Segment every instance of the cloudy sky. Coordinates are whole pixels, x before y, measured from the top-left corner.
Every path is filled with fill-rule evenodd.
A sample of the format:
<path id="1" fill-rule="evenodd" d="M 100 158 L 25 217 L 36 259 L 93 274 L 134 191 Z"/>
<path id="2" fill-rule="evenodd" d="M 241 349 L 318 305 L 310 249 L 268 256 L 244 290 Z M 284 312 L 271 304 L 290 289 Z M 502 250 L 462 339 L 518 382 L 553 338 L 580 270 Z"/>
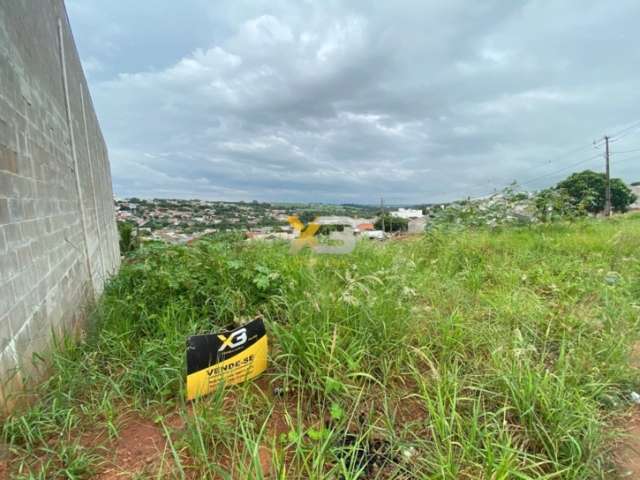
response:
<path id="1" fill-rule="evenodd" d="M 331 202 L 377 202 L 382 194 L 389 203 L 431 202 L 486 194 L 517 180 L 530 189 L 550 185 L 577 168 L 604 169 L 603 157 L 591 143 L 605 134 L 614 135 L 612 174 L 633 182 L 640 179 L 640 135 L 640 50 L 640 4 L 637 0 L 597 1 L 573 0 L 526 1 L 412 0 L 403 1 L 303 0 L 282 1 L 196 0 L 66 0 L 67 7 L 96 108 L 109 147 L 115 193 L 120 196 Z"/>

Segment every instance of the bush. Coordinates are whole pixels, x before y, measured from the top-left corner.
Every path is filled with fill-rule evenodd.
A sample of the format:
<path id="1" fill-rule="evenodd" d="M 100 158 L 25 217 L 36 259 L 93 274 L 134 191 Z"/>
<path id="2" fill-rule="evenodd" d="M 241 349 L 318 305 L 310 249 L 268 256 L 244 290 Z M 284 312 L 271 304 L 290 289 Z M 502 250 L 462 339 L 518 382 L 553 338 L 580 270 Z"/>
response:
<path id="1" fill-rule="evenodd" d="M 384 230 L 385 232 L 389 232 L 408 231 L 408 220 L 403 218 L 395 217 L 389 214 L 384 214 L 377 219 L 374 225 L 377 230 Z"/>
<path id="2" fill-rule="evenodd" d="M 534 200 L 537 218 L 544 222 L 556 221 L 564 219 L 571 219 L 587 215 L 587 210 L 584 202 L 576 205 L 573 198 L 564 190 L 560 189 L 550 188 L 542 191 L 537 194 Z"/>
<path id="3" fill-rule="evenodd" d="M 455 225 L 462 227 L 495 227 L 503 225 L 524 225 L 535 223 L 537 219 L 528 194 L 514 191 L 514 185 L 499 193 L 486 198 L 456 202 L 435 210 L 432 214 L 431 222 L 427 225 L 429 230 L 441 227 Z"/>
<path id="4" fill-rule="evenodd" d="M 597 173 L 590 170 L 586 170 L 582 172 L 573 174 L 556 186 L 554 190 L 562 190 L 571 198 L 571 202 L 576 208 L 580 209 L 584 208 L 591 213 L 603 212 L 605 205 L 606 176 L 602 173 Z M 622 180 L 614 177 L 611 181 L 611 198 L 613 210 L 623 212 L 636 200 L 636 197 Z"/>
<path id="5" fill-rule="evenodd" d="M 133 251 L 138 247 L 139 243 L 138 238 L 133 229 L 134 225 L 129 222 L 118 222 L 119 241 L 120 251 L 122 255 L 126 255 Z"/>

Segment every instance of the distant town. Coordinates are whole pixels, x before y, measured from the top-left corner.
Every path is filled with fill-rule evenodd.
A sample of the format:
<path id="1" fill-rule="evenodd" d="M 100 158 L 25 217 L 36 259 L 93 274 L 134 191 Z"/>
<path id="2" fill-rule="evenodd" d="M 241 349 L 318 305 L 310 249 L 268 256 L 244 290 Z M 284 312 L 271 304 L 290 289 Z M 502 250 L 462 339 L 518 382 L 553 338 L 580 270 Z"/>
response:
<path id="1" fill-rule="evenodd" d="M 307 223 L 318 216 L 344 216 L 352 218 L 356 234 L 363 235 L 373 238 L 384 238 L 384 230 L 389 230 L 388 226 L 380 228 L 381 217 L 387 217 L 392 226 L 395 218 L 396 223 L 403 226 L 400 230 L 417 233 L 424 230 L 429 206 L 422 206 L 411 208 L 385 208 L 383 216 L 383 208 L 379 206 L 355 205 L 303 204 L 282 204 L 258 202 L 229 202 L 198 200 L 128 198 L 115 200 L 116 217 L 119 222 L 126 222 L 133 225 L 140 240 L 155 240 L 172 243 L 187 243 L 202 236 L 226 232 L 235 232 L 244 234 L 247 238 L 258 239 L 290 239 L 297 235 L 287 221 L 289 216 L 296 215 L 302 222 Z"/>

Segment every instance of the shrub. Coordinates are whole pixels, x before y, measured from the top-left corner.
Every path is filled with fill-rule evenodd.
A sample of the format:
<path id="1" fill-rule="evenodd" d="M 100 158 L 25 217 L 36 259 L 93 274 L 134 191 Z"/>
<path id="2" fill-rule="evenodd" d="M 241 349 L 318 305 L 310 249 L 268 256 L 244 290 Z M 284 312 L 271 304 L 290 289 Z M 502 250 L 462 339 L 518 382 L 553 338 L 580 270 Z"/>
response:
<path id="1" fill-rule="evenodd" d="M 605 207 L 606 176 L 602 173 L 594 172 L 590 170 L 586 170 L 582 172 L 573 174 L 558 184 L 554 189 L 565 191 L 571 199 L 571 203 L 579 209 L 584 208 L 591 213 L 597 213 L 603 211 Z M 611 198 L 613 210 L 624 212 L 637 198 L 620 178 L 613 178 L 611 181 Z"/>
<path id="2" fill-rule="evenodd" d="M 403 218 L 395 217 L 389 214 L 384 214 L 377 219 L 374 225 L 377 230 L 383 230 L 386 232 L 408 231 L 408 220 Z"/>
<path id="3" fill-rule="evenodd" d="M 119 242 L 120 251 L 122 255 L 126 255 L 133 251 L 138 247 L 139 243 L 137 236 L 134 232 L 133 228 L 134 226 L 131 222 L 118 222 Z"/>

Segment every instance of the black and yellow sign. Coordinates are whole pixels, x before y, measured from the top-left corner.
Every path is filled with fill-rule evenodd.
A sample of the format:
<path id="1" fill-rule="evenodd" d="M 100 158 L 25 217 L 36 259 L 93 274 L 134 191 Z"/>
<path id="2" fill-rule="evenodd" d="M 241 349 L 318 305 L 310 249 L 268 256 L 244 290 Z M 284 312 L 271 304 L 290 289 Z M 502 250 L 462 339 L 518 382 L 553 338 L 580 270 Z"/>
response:
<path id="1" fill-rule="evenodd" d="M 187 399 L 191 400 L 214 391 L 219 383 L 236 384 L 256 377 L 266 369 L 268 345 L 265 327 L 262 319 L 257 319 L 232 331 L 216 334 L 197 335 L 189 337 L 187 344 Z"/>

